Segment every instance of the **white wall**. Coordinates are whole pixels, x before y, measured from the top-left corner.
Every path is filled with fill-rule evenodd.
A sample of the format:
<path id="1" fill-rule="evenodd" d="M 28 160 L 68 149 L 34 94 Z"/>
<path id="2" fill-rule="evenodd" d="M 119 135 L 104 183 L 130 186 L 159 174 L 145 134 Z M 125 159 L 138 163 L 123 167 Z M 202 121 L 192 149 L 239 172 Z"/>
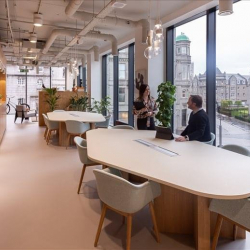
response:
<path id="1" fill-rule="evenodd" d="M 89 55 L 91 59 L 91 98 L 93 98 L 97 100 L 99 100 L 101 99 L 102 89 L 102 78 L 101 80 L 102 74 L 102 69 L 101 64 L 102 66 L 102 59 L 100 55 L 99 60 L 98 62 L 94 61 L 94 54 L 92 53 L 93 54 Z M 89 56 L 88 59 L 88 65 L 87 70 L 89 67 Z M 89 70 L 88 73 L 89 75 Z M 89 84 L 89 81 L 88 82 Z"/>

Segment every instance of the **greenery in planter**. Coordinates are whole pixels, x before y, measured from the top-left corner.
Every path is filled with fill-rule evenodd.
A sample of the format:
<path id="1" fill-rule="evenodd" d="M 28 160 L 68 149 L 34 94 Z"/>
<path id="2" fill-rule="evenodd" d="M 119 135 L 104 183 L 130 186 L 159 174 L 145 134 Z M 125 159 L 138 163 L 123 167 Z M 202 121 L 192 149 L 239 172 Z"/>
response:
<path id="1" fill-rule="evenodd" d="M 91 109 L 92 111 L 96 111 L 97 113 L 104 114 L 107 112 L 109 112 L 108 107 L 108 105 L 109 107 L 111 103 L 110 100 L 111 98 L 106 96 L 105 98 L 101 99 L 101 101 L 96 101 L 93 97 L 92 99 L 93 101 Z"/>
<path id="2" fill-rule="evenodd" d="M 171 127 L 172 110 L 174 103 L 176 100 L 175 96 L 176 86 L 172 85 L 173 84 L 169 81 L 165 82 L 164 82 L 159 85 L 157 90 L 158 94 L 158 98 L 157 98 L 156 102 L 158 106 L 158 112 L 156 115 L 156 117 L 160 123 L 159 125 L 165 127 Z"/>
<path id="3" fill-rule="evenodd" d="M 56 108 L 57 106 L 57 102 L 60 97 L 61 96 L 57 95 L 57 89 L 55 88 L 45 88 L 44 90 L 46 93 L 46 101 L 44 102 L 47 102 L 49 106 L 49 111 L 53 112 Z"/>
<path id="4" fill-rule="evenodd" d="M 72 96 L 70 99 L 70 104 L 69 106 L 72 110 L 77 111 L 86 111 L 86 110 L 88 107 L 88 97 L 86 96 L 81 96 L 79 97 L 77 92 L 77 95 L 76 96 Z"/>

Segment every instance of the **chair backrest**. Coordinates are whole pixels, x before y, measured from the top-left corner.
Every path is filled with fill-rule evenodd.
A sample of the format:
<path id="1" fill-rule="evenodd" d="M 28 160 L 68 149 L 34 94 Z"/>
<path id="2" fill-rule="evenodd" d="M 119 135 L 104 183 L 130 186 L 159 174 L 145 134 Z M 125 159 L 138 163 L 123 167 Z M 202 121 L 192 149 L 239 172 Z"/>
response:
<path id="1" fill-rule="evenodd" d="M 148 181 L 143 183 L 139 185 L 135 185 L 131 183 L 117 175 L 113 174 L 109 168 L 103 170 L 95 169 L 94 172 L 96 178 L 97 184 L 98 193 L 100 198 L 104 203 L 113 208 L 119 211 L 127 213 L 134 213 L 138 211 L 155 198 L 160 195 L 161 191 L 160 184 L 154 182 Z"/>
<path id="2" fill-rule="evenodd" d="M 100 122 L 96 123 L 96 128 L 108 128 L 109 126 L 109 124 L 111 116 L 110 115 L 105 117 L 105 121 L 104 122 Z"/>
<path id="3" fill-rule="evenodd" d="M 46 119 L 47 123 L 48 124 L 46 124 L 49 130 L 52 130 L 59 129 L 59 122 L 55 121 L 52 121 L 48 119 L 50 118 L 46 117 L 47 121 Z"/>
<path id="4" fill-rule="evenodd" d="M 78 153 L 80 160 L 83 164 L 89 164 L 94 163 L 88 158 L 87 153 L 87 141 L 84 139 L 78 136 L 77 135 L 74 139 L 74 143 L 75 142 L 77 147 Z"/>
<path id="5" fill-rule="evenodd" d="M 114 129 L 128 129 L 133 130 L 135 129 L 131 126 L 127 125 L 117 125 L 111 128 Z"/>
<path id="6" fill-rule="evenodd" d="M 65 112 L 65 110 L 55 110 L 52 112 Z"/>
<path id="7" fill-rule="evenodd" d="M 25 113 L 27 113 L 26 110 L 26 106 L 24 105 L 16 105 L 16 117 L 23 117 L 24 116 L 25 118 Z"/>
<path id="8" fill-rule="evenodd" d="M 211 140 L 207 142 L 203 142 L 206 144 L 213 145 L 213 143 L 215 139 L 215 134 L 211 132 L 210 135 L 211 133 Z"/>
<path id="9" fill-rule="evenodd" d="M 72 120 L 68 120 L 64 123 L 66 123 L 66 129 L 68 133 L 75 134 L 79 134 L 79 135 L 84 133 L 85 132 L 90 129 L 90 127 L 89 123 L 85 123 L 78 121 Z"/>
<path id="10" fill-rule="evenodd" d="M 47 123 L 48 119 L 48 118 L 43 112 L 42 117 L 43 115 L 45 125 L 48 126 L 47 124 L 48 122 Z"/>
<path id="11" fill-rule="evenodd" d="M 250 151 L 247 149 L 241 146 L 233 144 L 230 144 L 222 146 L 222 148 L 233 152 L 241 154 L 246 156 L 250 156 Z"/>

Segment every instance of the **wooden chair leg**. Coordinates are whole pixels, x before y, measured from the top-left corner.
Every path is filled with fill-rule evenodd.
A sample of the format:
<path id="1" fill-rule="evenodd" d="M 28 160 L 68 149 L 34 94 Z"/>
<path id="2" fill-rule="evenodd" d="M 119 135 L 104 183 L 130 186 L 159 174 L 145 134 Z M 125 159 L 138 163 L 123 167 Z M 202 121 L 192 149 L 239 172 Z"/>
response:
<path id="1" fill-rule="evenodd" d="M 236 240 L 237 236 L 238 226 L 234 224 L 233 227 L 233 240 Z"/>
<path id="2" fill-rule="evenodd" d="M 46 135 L 47 135 L 48 128 L 46 127 L 44 134 L 44 139 L 46 139 Z"/>
<path id="3" fill-rule="evenodd" d="M 158 228 L 156 220 L 155 212 L 153 203 L 152 200 L 149 204 L 151 215 L 154 227 L 154 231 L 157 242 L 160 243 L 160 237 Z"/>
<path id="4" fill-rule="evenodd" d="M 67 143 L 66 150 L 67 148 L 70 144 L 70 139 L 71 135 L 69 133 L 67 139 Z"/>
<path id="5" fill-rule="evenodd" d="M 83 166 L 81 175 L 79 184 L 77 193 L 79 194 L 81 187 L 83 179 L 85 172 L 87 166 L 84 164 Z"/>
<path id="6" fill-rule="evenodd" d="M 125 224 L 125 216 L 121 216 L 123 217 L 122 224 Z"/>
<path id="7" fill-rule="evenodd" d="M 47 145 L 48 145 L 50 140 L 51 134 L 51 130 L 49 130 L 47 136 Z"/>
<path id="8" fill-rule="evenodd" d="M 127 219 L 127 237 L 126 250 L 130 250 L 131 244 L 131 239 L 132 223 L 132 214 L 128 214 Z"/>
<path id="9" fill-rule="evenodd" d="M 102 211 L 101 216 L 99 223 L 99 224 L 95 240 L 94 245 L 96 248 L 97 246 L 97 245 L 99 238 L 102 227 L 106 213 L 107 207 L 107 205 L 103 203 Z"/>
<path id="10" fill-rule="evenodd" d="M 214 250 L 216 250 L 216 248 L 220 232 L 222 223 L 223 222 L 223 218 L 222 216 L 218 214 L 218 217 L 217 218 L 215 230 L 213 238 L 212 247 L 211 249 Z"/>

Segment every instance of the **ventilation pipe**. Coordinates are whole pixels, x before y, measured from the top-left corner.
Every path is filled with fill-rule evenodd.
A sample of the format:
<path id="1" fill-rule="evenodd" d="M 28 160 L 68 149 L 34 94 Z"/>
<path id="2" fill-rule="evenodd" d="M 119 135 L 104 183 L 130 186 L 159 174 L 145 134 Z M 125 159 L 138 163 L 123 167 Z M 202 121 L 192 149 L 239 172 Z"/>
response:
<path id="1" fill-rule="evenodd" d="M 72 17 L 73 14 L 74 16 L 74 14 L 79 8 L 84 1 L 85 0 L 71 0 L 67 6 L 65 10 L 65 14 L 70 17 Z"/>
<path id="2" fill-rule="evenodd" d="M 148 32 L 149 28 L 149 23 L 147 19 L 143 19 L 135 22 L 135 21 L 114 17 L 113 17 L 108 16 L 104 17 L 102 21 L 98 23 L 98 25 L 111 26 L 128 27 L 133 28 L 142 26 L 142 43 L 145 44 L 146 42 Z M 68 17 L 81 21 L 91 22 L 94 16 L 96 18 L 96 14 L 92 15 L 94 14 L 88 12 L 82 11 L 77 11 L 83 2 L 83 0 L 71 0 L 65 10 L 65 13 Z"/>
<path id="3" fill-rule="evenodd" d="M 58 36 L 65 36 L 74 37 L 76 34 L 76 32 L 71 30 L 64 30 L 60 29 L 56 29 L 54 30 L 53 30 L 45 45 L 45 46 L 42 52 L 44 54 L 46 54 Z"/>
<path id="4" fill-rule="evenodd" d="M 116 37 L 110 34 L 106 34 L 94 33 L 89 33 L 84 36 L 84 37 L 94 39 L 106 40 L 111 41 L 112 45 L 112 55 L 116 56 L 117 54 L 118 56 L 118 52 L 117 41 Z"/>

